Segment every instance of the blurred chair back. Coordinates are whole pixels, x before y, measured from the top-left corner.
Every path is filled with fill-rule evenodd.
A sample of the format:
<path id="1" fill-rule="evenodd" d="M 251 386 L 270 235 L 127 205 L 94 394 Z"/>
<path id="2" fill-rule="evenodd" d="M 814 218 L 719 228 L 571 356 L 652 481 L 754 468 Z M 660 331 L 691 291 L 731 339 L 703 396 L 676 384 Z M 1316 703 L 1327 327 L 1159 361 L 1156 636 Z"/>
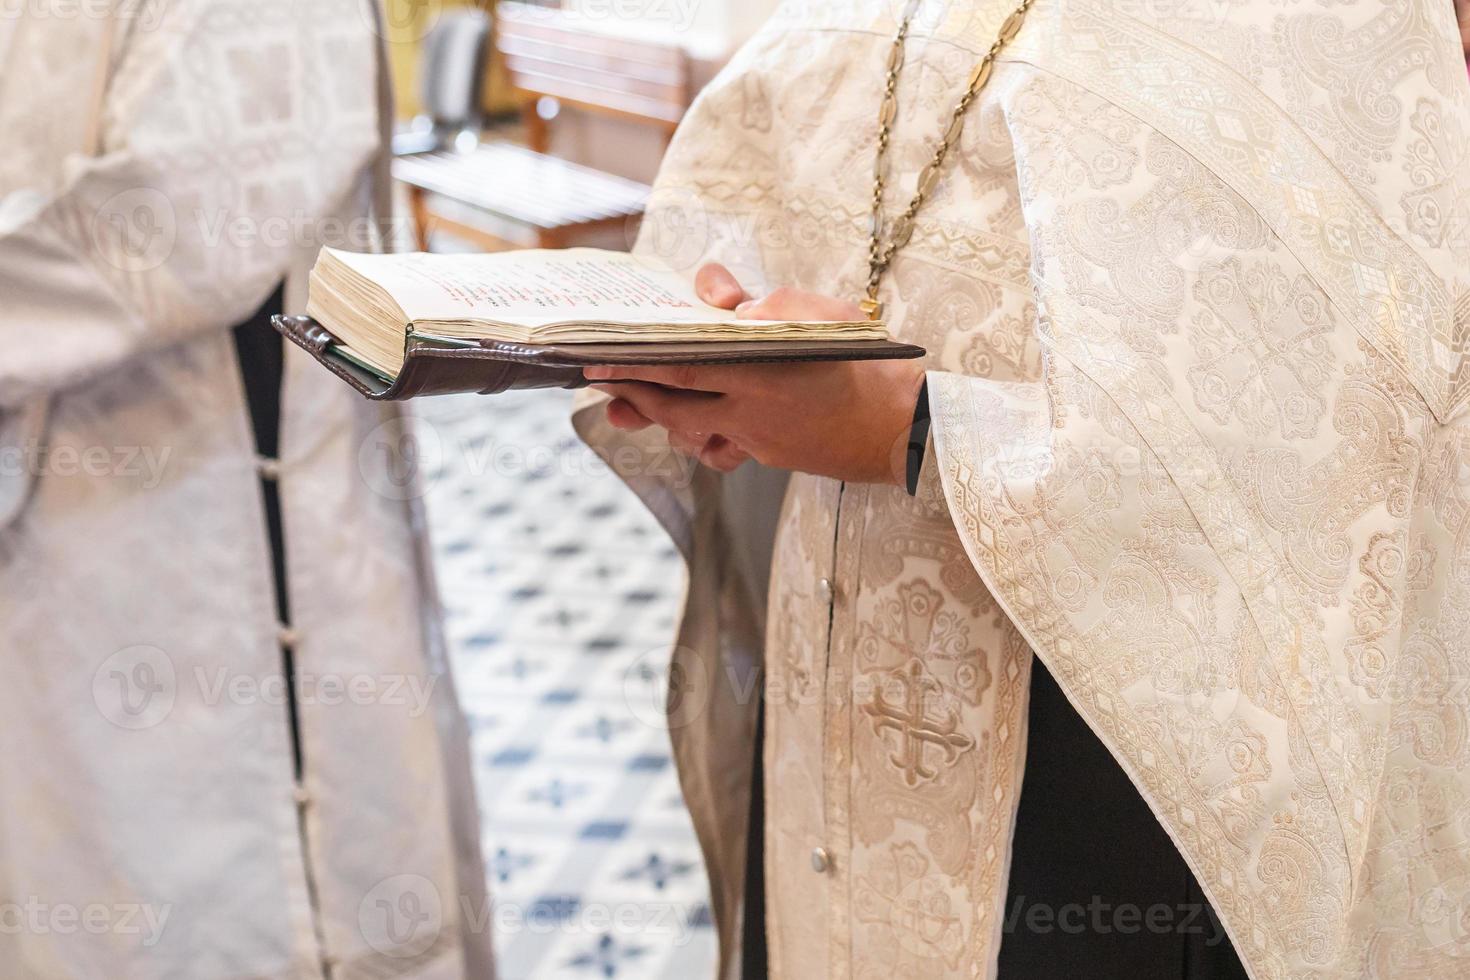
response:
<path id="1" fill-rule="evenodd" d="M 670 138 L 686 108 L 690 98 L 688 59 L 683 47 L 589 28 L 584 19 L 552 8 L 503 0 L 496 8 L 497 45 L 513 85 L 521 96 L 528 145 L 543 153 L 547 147 L 545 120 L 537 110 L 541 100 L 549 98 L 582 110 L 653 126 Z"/>
<path id="2" fill-rule="evenodd" d="M 424 40 L 421 65 L 421 96 L 424 112 L 431 123 L 432 141 L 441 146 L 454 144 L 461 133 L 471 133 L 477 139 L 483 119 L 482 98 L 491 50 L 491 20 L 484 12 L 474 9 L 446 11 Z"/>

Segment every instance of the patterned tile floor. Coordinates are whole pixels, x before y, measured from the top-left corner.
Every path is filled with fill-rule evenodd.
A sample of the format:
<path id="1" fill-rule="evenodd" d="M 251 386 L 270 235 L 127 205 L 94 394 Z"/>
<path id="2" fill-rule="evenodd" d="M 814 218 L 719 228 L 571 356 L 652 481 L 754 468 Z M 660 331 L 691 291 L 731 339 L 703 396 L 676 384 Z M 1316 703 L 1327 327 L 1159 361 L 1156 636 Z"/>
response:
<path id="1" fill-rule="evenodd" d="M 675 777 L 662 710 L 663 680 L 682 581 L 681 564 L 664 534 L 633 496 L 575 437 L 568 420 L 570 392 L 534 391 L 487 398 L 457 396 L 414 402 L 424 469 L 430 476 L 427 504 L 460 696 L 471 723 L 487 870 L 496 905 L 495 942 L 502 980 L 604 977 L 637 980 L 696 980 L 713 975 L 714 946 L 703 867 Z"/>

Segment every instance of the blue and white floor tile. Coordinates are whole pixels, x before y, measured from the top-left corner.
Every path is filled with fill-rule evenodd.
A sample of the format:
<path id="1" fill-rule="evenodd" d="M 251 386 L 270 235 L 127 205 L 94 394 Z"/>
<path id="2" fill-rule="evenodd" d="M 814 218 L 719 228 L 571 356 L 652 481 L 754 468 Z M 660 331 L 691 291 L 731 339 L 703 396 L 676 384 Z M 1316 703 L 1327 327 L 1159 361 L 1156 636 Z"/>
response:
<path id="1" fill-rule="evenodd" d="M 577 441 L 568 421 L 571 393 L 535 391 L 486 398 L 452 397 L 415 402 L 431 529 L 459 692 L 471 724 L 488 877 L 496 905 L 495 942 L 502 980 L 606 978 L 689 980 L 712 976 L 715 951 L 705 875 L 675 774 L 661 709 L 661 683 L 682 588 L 682 569 L 667 538 L 634 497 Z"/>

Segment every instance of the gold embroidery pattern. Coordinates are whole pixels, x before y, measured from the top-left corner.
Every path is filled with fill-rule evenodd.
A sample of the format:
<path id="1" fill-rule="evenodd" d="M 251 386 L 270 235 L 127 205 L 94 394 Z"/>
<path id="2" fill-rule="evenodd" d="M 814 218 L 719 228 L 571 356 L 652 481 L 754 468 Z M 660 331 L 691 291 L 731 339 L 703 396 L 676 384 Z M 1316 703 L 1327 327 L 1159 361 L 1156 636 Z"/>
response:
<path id="1" fill-rule="evenodd" d="M 1312 437 L 1326 408 L 1323 390 L 1329 380 L 1326 366 L 1330 352 L 1327 339 L 1336 327 L 1327 299 L 1305 275 L 1289 278 L 1277 268 L 1265 263 L 1246 268 L 1238 257 L 1205 266 L 1194 286 L 1195 297 L 1203 305 L 1189 337 L 1198 363 L 1187 374 L 1196 405 L 1222 426 L 1236 421 L 1252 436 L 1276 434 L 1289 438 Z"/>
<path id="2" fill-rule="evenodd" d="M 929 674 L 919 660 L 911 660 L 906 668 L 889 673 L 875 689 L 871 699 L 861 710 L 870 717 L 874 731 L 882 735 L 890 733 L 895 737 L 889 761 L 901 771 L 904 782 L 911 788 L 936 778 L 941 770 L 954 764 L 962 754 L 974 748 L 975 740 L 960 730 L 960 716 L 954 708 L 943 704 L 944 687 Z"/>
<path id="3" fill-rule="evenodd" d="M 1439 420 L 1449 421 L 1470 397 L 1470 377 L 1461 370 L 1470 321 L 1456 318 L 1446 263 L 1431 267 L 1418 247 L 1398 236 L 1296 121 L 1284 114 L 1264 91 L 1246 83 L 1226 65 L 1201 55 L 1199 50 L 1103 0 L 1075 0 L 1064 7 L 1038 8 L 1033 18 L 1046 24 L 1020 37 L 1010 56 L 1062 76 L 1147 120 L 1163 135 L 1188 150 L 1261 213 L 1280 240 L 1305 262 L 1307 270 L 1363 335 L 1410 377 Z M 1443 173 L 1462 201 L 1470 194 L 1470 171 Z M 1427 57 L 1416 70 L 1436 62 Z"/>

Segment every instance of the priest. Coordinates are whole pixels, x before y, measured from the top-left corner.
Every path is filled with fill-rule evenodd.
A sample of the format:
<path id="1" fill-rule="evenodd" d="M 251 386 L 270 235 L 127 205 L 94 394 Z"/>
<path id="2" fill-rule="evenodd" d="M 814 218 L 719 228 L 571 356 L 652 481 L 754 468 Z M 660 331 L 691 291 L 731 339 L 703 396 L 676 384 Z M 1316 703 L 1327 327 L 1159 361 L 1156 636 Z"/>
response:
<path id="1" fill-rule="evenodd" d="M 8 978 L 491 977 L 484 880 L 465 734 L 444 655 L 411 482 L 395 469 L 405 420 L 322 380 L 309 357 L 283 349 L 268 315 L 304 307 L 306 271 L 322 243 L 374 248 L 386 204 L 383 126 L 388 123 L 375 5 L 367 0 L 186 0 L 11 4 L 0 18 L 0 603 L 0 974 Z"/>
<path id="2" fill-rule="evenodd" d="M 1464 976 L 1470 961 L 1470 377 L 1470 92 L 1452 5 L 1442 0 L 1201 4 L 1086 0 L 830 1 L 785 6 L 699 99 L 669 151 L 639 248 L 697 273 L 704 297 L 753 318 L 881 316 L 895 337 L 926 347 L 925 362 L 601 370 L 576 422 L 665 524 L 689 564 L 688 599 L 674 654 L 674 749 L 710 874 L 725 977 L 1118 977 L 1391 978 Z M 670 444 L 705 463 L 684 481 L 662 478 L 654 456 Z"/>

